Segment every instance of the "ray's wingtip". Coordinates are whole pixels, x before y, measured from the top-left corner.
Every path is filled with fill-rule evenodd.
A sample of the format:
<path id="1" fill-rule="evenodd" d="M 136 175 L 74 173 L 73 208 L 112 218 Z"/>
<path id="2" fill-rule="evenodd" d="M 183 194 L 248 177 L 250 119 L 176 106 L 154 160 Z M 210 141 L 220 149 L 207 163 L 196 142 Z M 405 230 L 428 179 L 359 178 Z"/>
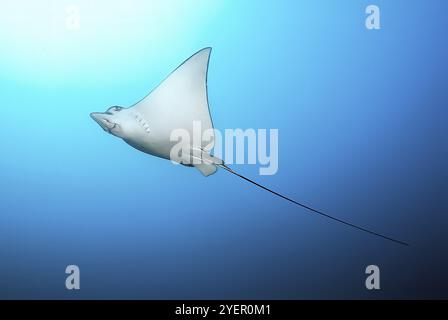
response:
<path id="1" fill-rule="evenodd" d="M 208 52 L 206 53 L 210 54 L 212 50 L 212 47 L 210 46 L 206 46 L 208 47 L 205 47 L 198 51 L 197 53 L 204 52 Z"/>

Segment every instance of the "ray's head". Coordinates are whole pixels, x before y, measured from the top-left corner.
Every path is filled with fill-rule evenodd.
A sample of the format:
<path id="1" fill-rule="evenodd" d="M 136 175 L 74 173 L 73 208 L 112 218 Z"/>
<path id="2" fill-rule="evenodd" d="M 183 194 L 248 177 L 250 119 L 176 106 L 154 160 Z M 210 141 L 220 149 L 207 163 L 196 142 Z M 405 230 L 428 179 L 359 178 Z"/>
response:
<path id="1" fill-rule="evenodd" d="M 129 114 L 128 109 L 118 106 L 114 106 L 109 108 L 106 112 L 94 112 L 90 114 L 91 118 L 100 125 L 102 129 L 111 134 L 120 138 L 126 139 L 132 132 L 132 127 L 133 125 Z"/>

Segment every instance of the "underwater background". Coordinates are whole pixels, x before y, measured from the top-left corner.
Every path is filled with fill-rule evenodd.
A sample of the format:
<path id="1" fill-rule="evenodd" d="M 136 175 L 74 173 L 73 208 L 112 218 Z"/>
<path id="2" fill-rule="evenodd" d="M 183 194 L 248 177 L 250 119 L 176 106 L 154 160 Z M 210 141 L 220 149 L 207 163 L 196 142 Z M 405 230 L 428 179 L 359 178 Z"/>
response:
<path id="1" fill-rule="evenodd" d="M 276 1 L 14 1 L 0 1 L 0 299 L 65 299 L 203 299 L 448 298 L 447 136 L 447 2 L 418 0 Z M 258 176 L 259 165 L 235 165 L 231 168 L 277 191 L 333 215 L 410 243 L 408 248 L 324 219 L 270 194 L 222 170 L 206 179 L 198 171 L 141 153 L 102 131 L 88 114 L 115 105 L 127 107 L 140 100 L 184 60 L 203 47 L 213 46 L 208 77 L 210 108 L 215 128 L 274 128 L 279 130 L 279 170 L 275 176 Z M 65 289 L 65 268 L 72 263 L 81 268 L 81 290 Z M 373 263 L 381 270 L 381 290 L 365 289 L 365 268 Z M 365 8 L 372 3 L 381 9 L 381 30 L 367 30 Z M 79 26 L 66 24 L 74 9 L 79 11 Z"/>

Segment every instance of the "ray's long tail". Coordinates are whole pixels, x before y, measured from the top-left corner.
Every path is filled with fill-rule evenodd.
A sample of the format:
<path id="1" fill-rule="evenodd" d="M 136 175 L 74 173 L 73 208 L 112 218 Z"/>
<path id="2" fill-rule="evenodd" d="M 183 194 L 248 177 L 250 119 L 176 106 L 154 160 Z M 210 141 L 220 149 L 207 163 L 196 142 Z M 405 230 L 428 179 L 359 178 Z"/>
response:
<path id="1" fill-rule="evenodd" d="M 224 164 L 218 164 L 218 166 L 235 175 L 249 182 L 254 185 L 267 191 L 277 196 L 297 205 L 317 214 L 345 225 L 359 230 L 373 235 L 393 242 L 401 245 L 408 246 L 409 244 L 403 241 L 398 240 L 384 235 L 370 230 L 356 225 L 338 218 L 332 216 L 321 211 L 312 208 L 296 201 L 270 189 L 236 172 Z"/>

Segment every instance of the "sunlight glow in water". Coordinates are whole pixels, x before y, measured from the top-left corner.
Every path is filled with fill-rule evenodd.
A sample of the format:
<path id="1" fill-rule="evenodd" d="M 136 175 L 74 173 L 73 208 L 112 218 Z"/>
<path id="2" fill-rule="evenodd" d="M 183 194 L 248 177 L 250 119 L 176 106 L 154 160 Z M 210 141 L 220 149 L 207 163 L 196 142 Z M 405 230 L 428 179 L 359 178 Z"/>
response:
<path id="1" fill-rule="evenodd" d="M 57 1 L 47 0 L 36 2 L 21 0 L 17 1 L 7 1 L 0 12 L 0 36 L 2 43 L 2 51 L 0 55 L 1 64 L 16 76 L 37 80 L 52 79 L 69 79 L 80 75 L 84 70 L 95 69 L 99 73 L 125 58 L 137 64 L 143 59 L 149 59 L 156 53 L 149 48 L 173 48 L 186 42 L 197 33 L 202 24 L 207 22 L 218 8 L 220 3 L 216 1 L 213 6 L 204 1 L 141 1 L 137 0 L 95 1 Z"/>

